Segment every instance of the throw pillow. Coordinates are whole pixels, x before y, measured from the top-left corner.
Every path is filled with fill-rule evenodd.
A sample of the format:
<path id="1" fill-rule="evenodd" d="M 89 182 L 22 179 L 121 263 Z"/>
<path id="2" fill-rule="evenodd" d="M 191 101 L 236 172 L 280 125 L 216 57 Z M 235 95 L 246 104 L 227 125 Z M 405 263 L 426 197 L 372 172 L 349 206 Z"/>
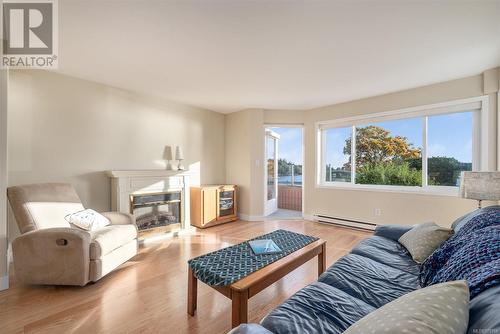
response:
<path id="1" fill-rule="evenodd" d="M 469 316 L 469 291 L 466 281 L 452 281 L 417 290 L 407 294 L 393 301 L 370 313 L 356 322 L 347 329 L 344 334 L 386 333 L 391 334 L 411 333 L 432 334 L 463 334 L 467 331 Z"/>
<path id="2" fill-rule="evenodd" d="M 453 230 L 441 227 L 434 223 L 423 223 L 415 226 L 409 231 L 402 235 L 398 241 L 409 251 L 414 261 L 420 264 L 428 257 L 444 242 L 453 234 Z"/>
<path id="3" fill-rule="evenodd" d="M 97 212 L 91 209 L 84 209 L 86 210 L 79 211 L 72 214 L 67 215 L 65 218 L 68 222 L 79 228 L 89 231 L 94 231 L 102 228 L 110 224 L 109 219 Z"/>

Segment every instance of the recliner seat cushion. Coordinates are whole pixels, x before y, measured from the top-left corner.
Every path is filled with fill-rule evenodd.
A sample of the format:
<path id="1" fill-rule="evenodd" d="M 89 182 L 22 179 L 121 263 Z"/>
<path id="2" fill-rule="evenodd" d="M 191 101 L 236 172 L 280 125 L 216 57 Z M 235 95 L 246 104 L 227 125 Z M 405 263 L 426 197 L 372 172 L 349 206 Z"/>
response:
<path id="1" fill-rule="evenodd" d="M 321 333 L 329 333 L 334 334 L 341 333 L 345 330 L 352 324 L 374 310 L 374 307 L 336 288 L 321 282 L 315 282 L 299 291 L 293 296 L 273 311 L 261 322 L 262 326 L 276 334 L 306 333 L 310 334 Z"/>
<path id="2" fill-rule="evenodd" d="M 362 300 L 376 308 L 380 307 L 408 293 L 420 288 L 418 276 L 397 269 L 356 254 L 348 254 L 339 260 L 324 273 L 320 276 L 319 281 L 335 287 L 358 299 Z"/>
<path id="3" fill-rule="evenodd" d="M 399 242 L 378 236 L 372 236 L 372 237 L 362 240 L 358 245 L 354 247 L 351 253 L 360 255 L 376 261 L 412 274 L 418 275 L 420 271 L 420 267 L 412 258 L 408 251 Z"/>
<path id="4" fill-rule="evenodd" d="M 110 225 L 96 231 L 91 232 L 92 240 L 90 246 L 90 259 L 95 260 L 100 258 L 120 247 L 126 244 L 137 237 L 137 231 L 134 225 Z"/>

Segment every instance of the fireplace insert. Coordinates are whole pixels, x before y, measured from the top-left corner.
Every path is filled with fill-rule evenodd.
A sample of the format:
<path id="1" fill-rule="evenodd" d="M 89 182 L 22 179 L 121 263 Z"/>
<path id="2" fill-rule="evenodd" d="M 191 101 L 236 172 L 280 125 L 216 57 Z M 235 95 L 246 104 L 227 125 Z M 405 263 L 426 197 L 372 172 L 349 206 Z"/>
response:
<path id="1" fill-rule="evenodd" d="M 171 225 L 176 225 L 180 226 L 181 220 L 181 204 L 182 195 L 180 191 L 176 192 L 169 192 L 149 194 L 137 194 L 131 195 L 131 213 L 135 216 L 137 225 L 139 232 L 154 229 L 160 229 L 158 232 L 167 231 L 164 227 L 171 227 Z"/>

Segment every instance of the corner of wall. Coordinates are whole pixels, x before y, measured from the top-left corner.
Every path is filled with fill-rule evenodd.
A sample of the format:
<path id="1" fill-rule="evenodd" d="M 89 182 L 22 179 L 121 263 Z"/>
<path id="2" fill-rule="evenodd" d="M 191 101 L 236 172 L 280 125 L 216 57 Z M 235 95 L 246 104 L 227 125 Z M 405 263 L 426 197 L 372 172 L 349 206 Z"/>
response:
<path id="1" fill-rule="evenodd" d="M 9 288 L 8 271 L 8 238 L 7 215 L 7 200 L 6 196 L 7 178 L 7 151 L 8 147 L 7 142 L 7 110 L 8 106 L 7 102 L 8 84 L 8 71 L 0 68 L 0 150 L 0 291 Z"/>
<path id="2" fill-rule="evenodd" d="M 496 145 L 496 150 L 492 151 L 496 154 L 496 166 L 490 166 L 494 168 L 492 169 L 500 170 L 500 133 L 499 135 L 500 127 L 500 66 L 495 68 L 489 69 L 482 73 L 483 77 L 483 93 L 489 96 L 490 108 L 490 114 L 493 121 L 490 128 L 494 133 L 494 140 L 493 140 Z"/>

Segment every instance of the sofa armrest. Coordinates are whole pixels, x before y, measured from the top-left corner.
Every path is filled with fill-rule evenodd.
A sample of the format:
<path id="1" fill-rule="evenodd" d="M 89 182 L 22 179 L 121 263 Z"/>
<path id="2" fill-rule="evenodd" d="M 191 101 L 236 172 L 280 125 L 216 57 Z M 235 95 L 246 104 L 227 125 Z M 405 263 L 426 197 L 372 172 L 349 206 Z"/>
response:
<path id="1" fill-rule="evenodd" d="M 387 238 L 396 241 L 398 241 L 401 236 L 405 233 L 412 229 L 413 226 L 397 225 L 378 225 L 375 230 L 374 235 Z"/>
<path id="2" fill-rule="evenodd" d="M 116 212 L 102 212 L 101 214 L 110 220 L 111 224 L 114 225 L 124 225 L 131 224 L 136 225 L 135 217 L 133 215 L 126 213 L 118 212 L 114 211 Z"/>
<path id="3" fill-rule="evenodd" d="M 242 324 L 237 327 L 231 330 L 228 334 L 273 334 L 273 333 L 262 326 L 258 324 Z"/>
<path id="4" fill-rule="evenodd" d="M 91 240 L 91 236 L 88 232 L 75 228 L 50 228 L 28 232 L 18 237 L 13 241 L 12 245 L 14 264 L 16 278 L 27 284 L 72 285 L 85 285 L 89 280 L 89 247 Z"/>

